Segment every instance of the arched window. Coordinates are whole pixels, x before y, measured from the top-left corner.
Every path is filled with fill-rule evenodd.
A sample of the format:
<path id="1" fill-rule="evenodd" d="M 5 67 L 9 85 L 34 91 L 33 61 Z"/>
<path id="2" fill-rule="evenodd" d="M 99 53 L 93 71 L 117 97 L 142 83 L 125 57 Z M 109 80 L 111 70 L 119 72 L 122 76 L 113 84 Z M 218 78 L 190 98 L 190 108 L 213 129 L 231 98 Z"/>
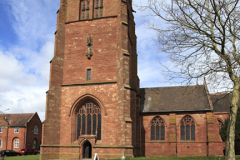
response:
<path id="1" fill-rule="evenodd" d="M 38 135 L 38 127 L 36 125 L 34 128 L 34 135 Z"/>
<path id="2" fill-rule="evenodd" d="M 95 0 L 95 4 L 94 11 L 95 15 L 94 16 L 95 18 L 99 18 L 103 16 L 103 0 Z"/>
<path id="3" fill-rule="evenodd" d="M 97 133 L 97 139 L 100 140 L 101 140 L 101 111 L 100 107 L 95 104 L 92 102 L 88 102 L 84 104 L 83 104 L 79 110 L 78 116 L 77 131 L 77 139 L 80 135 L 96 135 Z"/>
<path id="4" fill-rule="evenodd" d="M 190 116 L 189 117 L 188 115 L 184 117 L 181 122 L 181 128 L 180 126 L 181 134 L 181 140 L 195 140 L 195 123 L 194 119 Z"/>
<path id="5" fill-rule="evenodd" d="M 219 126 L 219 130 L 221 130 L 221 129 L 224 124 L 222 120 L 220 119 L 218 119 Z"/>
<path id="6" fill-rule="evenodd" d="M 0 138 L 0 148 L 2 148 L 3 142 Z"/>
<path id="7" fill-rule="evenodd" d="M 81 0 L 80 3 L 80 19 L 83 20 L 89 19 L 90 1 L 88 0 Z"/>
<path id="8" fill-rule="evenodd" d="M 19 148 L 19 139 L 16 138 L 14 141 L 14 148 Z"/>
<path id="9" fill-rule="evenodd" d="M 32 149 L 36 149 L 36 144 L 37 142 L 35 138 L 33 141 L 33 144 Z"/>
<path id="10" fill-rule="evenodd" d="M 151 140 L 165 140 L 165 128 L 164 121 L 158 116 L 154 118 L 151 123 Z"/>

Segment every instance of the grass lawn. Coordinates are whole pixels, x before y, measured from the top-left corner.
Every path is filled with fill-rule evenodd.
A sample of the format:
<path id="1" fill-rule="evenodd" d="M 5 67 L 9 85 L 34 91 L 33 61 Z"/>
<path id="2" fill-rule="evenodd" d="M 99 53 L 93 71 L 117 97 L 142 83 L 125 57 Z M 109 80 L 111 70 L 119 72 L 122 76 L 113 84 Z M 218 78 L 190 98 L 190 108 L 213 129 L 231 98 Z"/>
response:
<path id="1" fill-rule="evenodd" d="M 151 158 L 139 157 L 137 158 L 126 158 L 126 160 L 224 160 L 224 157 L 167 157 Z M 3 159 L 5 160 L 39 160 L 39 155 L 27 155 L 25 156 L 19 156 L 7 157 Z M 240 155 L 236 155 L 236 160 L 240 160 Z"/>
<path id="2" fill-rule="evenodd" d="M 126 160 L 224 160 L 224 157 L 166 157 L 150 158 L 140 157 L 138 158 L 126 158 Z M 240 160 L 240 155 L 236 155 L 236 160 Z"/>
<path id="3" fill-rule="evenodd" d="M 4 160 L 39 160 L 39 155 L 27 155 L 23 156 L 18 156 L 4 157 Z"/>

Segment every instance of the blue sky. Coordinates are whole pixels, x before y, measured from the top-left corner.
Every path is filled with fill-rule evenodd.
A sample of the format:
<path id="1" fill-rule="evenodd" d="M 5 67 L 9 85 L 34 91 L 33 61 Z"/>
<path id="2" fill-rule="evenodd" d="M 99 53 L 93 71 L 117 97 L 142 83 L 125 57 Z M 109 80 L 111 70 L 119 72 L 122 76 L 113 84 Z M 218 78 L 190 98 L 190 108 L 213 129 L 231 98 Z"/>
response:
<path id="1" fill-rule="evenodd" d="M 49 61 L 53 58 L 54 44 L 54 33 L 56 29 L 56 12 L 59 8 L 59 0 L 26 0 L 22 1 L 10 0 L 0 0 L 0 7 L 0 68 L 0 111 L 8 113 L 27 113 L 38 112 L 42 122 L 45 118 L 46 91 L 49 89 Z M 148 21 L 156 21 L 156 17 L 144 17 L 147 13 L 146 11 L 142 12 L 137 9 L 135 5 L 132 7 L 138 12 L 134 14 L 136 25 L 138 64 L 138 73 L 140 80 L 140 87 L 157 87 L 169 85 L 165 83 L 161 83 L 165 80 L 160 71 L 161 67 L 159 63 L 159 56 L 157 53 L 157 47 L 152 39 L 157 35 L 145 26 Z M 135 0 L 134 3 L 139 4 L 140 0 Z"/>

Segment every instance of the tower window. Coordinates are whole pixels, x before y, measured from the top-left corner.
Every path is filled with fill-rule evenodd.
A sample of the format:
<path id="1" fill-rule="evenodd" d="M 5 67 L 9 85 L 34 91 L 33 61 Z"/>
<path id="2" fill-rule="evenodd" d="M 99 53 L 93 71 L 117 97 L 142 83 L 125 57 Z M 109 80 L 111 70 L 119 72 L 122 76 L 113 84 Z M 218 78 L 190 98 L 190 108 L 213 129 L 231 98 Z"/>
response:
<path id="1" fill-rule="evenodd" d="M 181 140 L 195 140 L 195 122 L 193 118 L 189 116 L 186 116 L 182 119 L 180 129 L 181 136 Z"/>
<path id="2" fill-rule="evenodd" d="M 89 12 L 90 6 L 89 8 L 90 4 L 90 1 L 88 0 L 81 0 L 80 3 L 80 19 L 83 20 L 89 19 Z"/>
<path id="3" fill-rule="evenodd" d="M 94 11 L 95 14 L 94 15 L 95 18 L 99 18 L 103 16 L 103 0 L 95 0 L 95 4 Z"/>
<path id="4" fill-rule="evenodd" d="M 87 69 L 87 81 L 90 81 L 91 79 L 91 69 Z"/>
<path id="5" fill-rule="evenodd" d="M 83 105 L 82 106 L 79 110 L 78 116 L 77 133 L 77 138 L 81 135 L 79 134 L 86 135 L 96 135 L 97 133 L 97 139 L 100 140 L 101 140 L 101 112 L 100 107 L 95 104 L 91 102 L 88 102 Z"/>
<path id="6" fill-rule="evenodd" d="M 151 140 L 165 140 L 165 127 L 164 122 L 161 118 L 157 116 L 157 117 L 154 118 L 151 123 Z"/>

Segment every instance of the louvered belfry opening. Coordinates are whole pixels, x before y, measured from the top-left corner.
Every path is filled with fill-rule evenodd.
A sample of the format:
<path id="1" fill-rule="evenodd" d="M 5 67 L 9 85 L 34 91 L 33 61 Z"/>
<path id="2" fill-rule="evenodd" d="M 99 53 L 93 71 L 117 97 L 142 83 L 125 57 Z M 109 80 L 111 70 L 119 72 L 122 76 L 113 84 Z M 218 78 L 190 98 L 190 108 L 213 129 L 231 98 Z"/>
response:
<path id="1" fill-rule="evenodd" d="M 181 140 L 195 140 L 195 120 L 190 116 L 188 115 L 184 117 L 181 122 L 180 133 L 181 131 Z"/>
<path id="2" fill-rule="evenodd" d="M 158 116 L 154 118 L 151 123 L 151 140 L 165 140 L 165 127 L 163 119 L 160 117 Z"/>
<path id="3" fill-rule="evenodd" d="M 80 20 L 84 20 L 89 19 L 90 5 L 90 0 L 81 0 L 80 3 Z"/>
<path id="4" fill-rule="evenodd" d="M 97 135 L 97 140 L 101 140 L 101 110 L 99 106 L 94 103 L 90 101 L 88 101 L 81 106 L 78 113 L 77 122 L 77 138 L 81 135 Z"/>
<path id="5" fill-rule="evenodd" d="M 94 17 L 97 18 L 103 17 L 103 0 L 93 0 L 95 1 L 94 14 L 95 12 Z"/>

